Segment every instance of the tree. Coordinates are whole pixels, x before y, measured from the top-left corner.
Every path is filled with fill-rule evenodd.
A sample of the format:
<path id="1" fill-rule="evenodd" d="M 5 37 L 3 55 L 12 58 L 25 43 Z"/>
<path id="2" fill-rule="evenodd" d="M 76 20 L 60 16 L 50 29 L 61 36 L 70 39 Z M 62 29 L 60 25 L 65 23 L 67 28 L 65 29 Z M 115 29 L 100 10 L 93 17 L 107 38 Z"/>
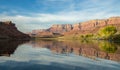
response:
<path id="1" fill-rule="evenodd" d="M 99 36 L 103 38 L 111 38 L 117 31 L 116 27 L 112 26 L 107 26 L 105 27 L 100 29 L 98 33 Z"/>

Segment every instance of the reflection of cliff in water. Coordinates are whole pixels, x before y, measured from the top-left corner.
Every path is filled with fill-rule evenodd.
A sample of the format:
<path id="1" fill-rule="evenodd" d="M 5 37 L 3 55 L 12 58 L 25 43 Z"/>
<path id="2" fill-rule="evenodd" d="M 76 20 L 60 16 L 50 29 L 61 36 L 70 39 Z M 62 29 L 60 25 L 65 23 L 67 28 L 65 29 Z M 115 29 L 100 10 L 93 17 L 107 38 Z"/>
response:
<path id="1" fill-rule="evenodd" d="M 71 53 L 77 54 L 78 55 L 87 57 L 95 59 L 96 57 L 110 60 L 120 61 L 120 45 L 115 44 L 113 43 L 105 42 L 95 41 L 97 42 L 93 42 L 85 41 L 87 42 L 81 41 L 82 42 L 78 41 L 31 41 L 32 45 L 35 47 L 44 47 L 50 49 L 53 53 L 58 54 L 62 54 L 69 55 Z"/>
<path id="2" fill-rule="evenodd" d="M 9 40 L 4 40 L 6 41 L 0 41 L 0 56 L 9 56 L 14 53 L 14 52 L 19 45 L 25 43 L 27 41 L 15 41 L 11 40 L 13 41 Z"/>

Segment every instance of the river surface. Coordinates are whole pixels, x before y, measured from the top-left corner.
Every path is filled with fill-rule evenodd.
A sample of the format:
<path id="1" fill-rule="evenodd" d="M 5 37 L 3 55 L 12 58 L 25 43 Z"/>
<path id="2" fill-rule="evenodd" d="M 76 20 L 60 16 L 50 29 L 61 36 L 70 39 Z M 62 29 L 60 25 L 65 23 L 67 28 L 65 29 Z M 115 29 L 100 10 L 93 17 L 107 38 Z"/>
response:
<path id="1" fill-rule="evenodd" d="M 77 40 L 77 41 L 68 40 L 64 41 L 50 40 L 33 40 L 31 41 L 0 41 L 0 70 L 120 70 L 120 43 L 115 43 L 103 41 L 81 41 Z"/>

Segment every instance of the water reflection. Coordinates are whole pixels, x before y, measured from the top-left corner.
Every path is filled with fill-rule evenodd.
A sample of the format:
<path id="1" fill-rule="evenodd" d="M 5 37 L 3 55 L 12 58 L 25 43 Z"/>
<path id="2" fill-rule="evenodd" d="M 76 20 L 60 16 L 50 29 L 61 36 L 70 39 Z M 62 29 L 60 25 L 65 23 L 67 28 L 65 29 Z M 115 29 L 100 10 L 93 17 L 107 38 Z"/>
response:
<path id="1" fill-rule="evenodd" d="M 68 55 L 72 53 L 78 55 L 87 57 L 92 59 L 99 58 L 107 59 L 109 60 L 120 61 L 120 45 L 117 44 L 104 41 L 57 41 L 53 40 L 53 41 L 42 40 L 38 40 L 36 41 L 31 41 L 30 43 L 35 47 L 42 47 L 50 49 L 53 53 L 58 54 L 63 54 Z"/>
<path id="2" fill-rule="evenodd" d="M 13 41 L 9 40 L 3 40 L 1 41 L 0 42 L 0 56 L 6 56 L 10 57 L 10 55 L 14 53 L 18 46 L 28 41 L 17 41 L 11 40 Z"/>
<path id="3" fill-rule="evenodd" d="M 26 43 L 26 41 L 0 41 L 0 70 L 37 70 L 105 70 L 119 70 L 120 68 L 120 62 L 119 64 L 120 58 L 120 49 L 118 44 L 105 42 L 95 41 L 67 41 L 45 40 L 33 40 Z M 110 46 L 110 50 L 107 50 L 106 52 L 106 47 L 104 50 L 103 46 Z M 114 48 L 111 51 L 111 47 L 112 47 L 116 46 L 115 50 Z M 104 59 L 100 59 L 100 58 L 104 58 Z M 106 60 L 106 59 L 110 59 L 108 60 Z M 113 60 L 115 61 L 111 61 L 111 60 Z M 9 57 L 6 56 L 11 56 Z M 90 59 L 91 58 L 93 59 Z M 96 60 L 93 60 L 94 59 Z"/>
<path id="4" fill-rule="evenodd" d="M 107 42 L 103 42 L 99 44 L 100 49 L 106 52 L 111 53 L 115 53 L 117 50 L 117 45 L 113 43 Z"/>

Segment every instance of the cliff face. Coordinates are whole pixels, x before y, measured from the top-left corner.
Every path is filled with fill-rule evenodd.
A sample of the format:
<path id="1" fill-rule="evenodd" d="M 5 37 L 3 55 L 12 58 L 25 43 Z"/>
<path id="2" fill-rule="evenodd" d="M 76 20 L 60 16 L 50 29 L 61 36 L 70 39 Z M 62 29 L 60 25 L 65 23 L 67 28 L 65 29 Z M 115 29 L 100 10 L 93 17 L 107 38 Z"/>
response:
<path id="1" fill-rule="evenodd" d="M 120 25 L 120 17 L 112 17 L 108 19 L 96 20 L 92 20 L 80 23 L 79 23 L 75 26 L 80 28 L 78 29 L 76 30 L 93 30 L 98 27 L 103 27 L 108 25 L 112 25 L 117 26 L 115 25 Z"/>
<path id="2" fill-rule="evenodd" d="M 73 24 L 73 30 L 81 30 L 81 28 L 80 23 L 76 23 L 78 24 Z"/>
<path id="3" fill-rule="evenodd" d="M 120 17 L 112 17 L 108 19 L 108 24 L 119 25 L 120 25 Z"/>
<path id="4" fill-rule="evenodd" d="M 29 35 L 33 37 L 35 36 L 36 37 L 51 37 L 62 36 L 62 33 L 71 31 L 73 28 L 74 27 L 70 24 L 56 24 L 52 25 L 49 29 L 45 29 L 33 30 L 31 34 Z"/>
<path id="5" fill-rule="evenodd" d="M 16 29 L 15 24 L 10 21 L 6 21 L 8 22 L 0 22 L 0 38 L 14 39 L 26 39 L 30 38 L 28 35 L 21 32 L 17 30 L 17 27 Z"/>
<path id="6" fill-rule="evenodd" d="M 119 31 L 120 29 L 120 17 L 112 17 L 108 19 L 104 19 L 98 20 L 100 19 L 92 20 L 88 21 L 74 24 L 73 25 L 69 24 L 59 24 L 53 25 L 48 29 L 41 31 L 42 32 L 46 32 L 46 31 L 49 32 L 56 33 L 60 33 L 65 35 L 77 33 L 81 34 L 90 33 L 94 33 L 98 31 L 99 29 L 100 28 L 108 25 L 112 25 L 115 26 Z M 40 32 L 39 31 L 40 31 L 41 30 L 38 30 L 38 32 L 35 33 L 40 35 Z M 49 33 L 45 33 L 47 34 Z"/>
<path id="7" fill-rule="evenodd" d="M 97 27 L 101 27 L 107 25 L 107 20 L 89 20 L 91 21 L 83 22 L 82 22 L 80 26 L 81 28 L 81 30 L 92 30 Z"/>
<path id="8" fill-rule="evenodd" d="M 53 26 L 48 29 L 50 32 L 58 33 L 67 32 L 71 30 L 72 30 L 72 25 L 70 24 L 57 24 L 55 25 L 51 25 Z"/>

